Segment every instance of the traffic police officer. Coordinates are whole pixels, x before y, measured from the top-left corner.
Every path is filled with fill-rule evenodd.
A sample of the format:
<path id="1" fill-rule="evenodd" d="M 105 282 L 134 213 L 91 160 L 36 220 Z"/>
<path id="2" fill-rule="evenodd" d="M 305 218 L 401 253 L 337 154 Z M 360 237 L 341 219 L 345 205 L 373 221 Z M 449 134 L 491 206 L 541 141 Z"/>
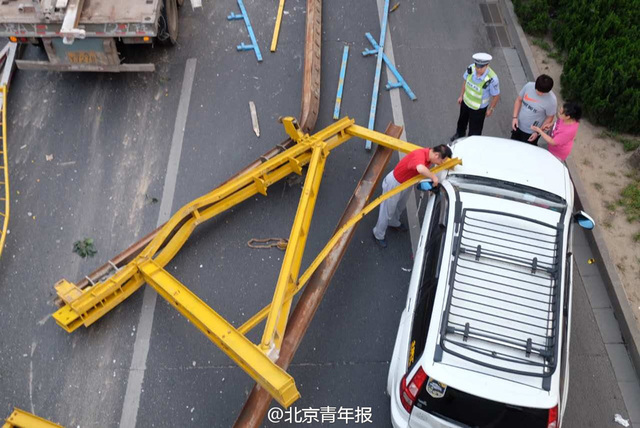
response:
<path id="1" fill-rule="evenodd" d="M 498 102 L 500 93 L 498 76 L 488 65 L 492 58 L 492 56 L 486 53 L 477 53 L 472 56 L 474 63 L 469 66 L 463 75 L 464 82 L 462 86 L 460 97 L 457 100 L 460 105 L 460 110 L 456 133 L 451 137 L 451 141 L 466 135 L 467 125 L 469 129 L 469 135 L 481 135 L 485 117 L 490 117 L 495 109 Z"/>

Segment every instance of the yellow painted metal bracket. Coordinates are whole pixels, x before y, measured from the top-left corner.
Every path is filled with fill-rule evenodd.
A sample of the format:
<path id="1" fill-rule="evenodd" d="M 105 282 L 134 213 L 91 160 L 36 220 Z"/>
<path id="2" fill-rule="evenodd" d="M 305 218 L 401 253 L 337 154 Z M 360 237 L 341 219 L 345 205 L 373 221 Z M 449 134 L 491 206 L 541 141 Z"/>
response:
<path id="1" fill-rule="evenodd" d="M 7 233 L 10 211 L 10 197 L 9 178 L 8 165 L 7 142 L 7 105 L 8 91 L 5 85 L 0 86 L 0 108 L 1 132 L 0 136 L 2 140 L 0 146 L 2 152 L 0 156 L 2 173 L 0 176 L 1 184 L 4 188 L 4 192 L 0 196 L 0 217 L 2 217 L 0 235 L 0 257 L 2 254 Z"/>
<path id="2" fill-rule="evenodd" d="M 416 183 L 420 178 L 410 180 L 394 190 L 381 196 L 355 216 L 337 232 L 301 277 L 298 277 L 320 184 L 327 158 L 331 150 L 353 137 L 363 138 L 396 150 L 409 152 L 420 147 L 356 125 L 352 119 L 345 117 L 313 135 L 303 133 L 293 118 L 282 118 L 285 132 L 297 143 L 278 155 L 180 208 L 155 236 L 139 255 L 108 278 L 83 290 L 63 279 L 56 284 L 57 293 L 66 304 L 54 314 L 55 321 L 69 333 L 81 326 L 89 326 L 128 297 L 146 282 L 192 322 L 211 340 L 284 406 L 288 406 L 299 397 L 293 378 L 273 363 L 278 354 L 286 327 L 293 297 L 309 279 L 311 275 L 344 233 L 384 200 Z M 197 225 L 210 219 L 259 193 L 265 195 L 269 186 L 293 173 L 300 174 L 307 163 L 309 167 L 280 273 L 271 303 L 239 328 L 235 328 L 167 272 L 163 269 L 183 246 Z M 247 332 L 264 319 L 267 319 L 260 346 L 255 345 L 244 336 Z M 431 171 L 450 168 L 461 162 L 455 158 Z"/>
<path id="3" fill-rule="evenodd" d="M 140 265 L 141 272 L 146 282 L 150 284 L 155 290 L 189 320 L 275 398 L 281 405 L 287 407 L 301 396 L 296 388 L 293 378 L 274 363 L 251 342 L 228 322 L 165 270 L 152 261 L 148 261 Z"/>
<path id="4" fill-rule="evenodd" d="M 63 426 L 59 425 L 15 407 L 13 413 L 4 421 L 6 421 L 1 428 L 64 428 Z"/>
<path id="5" fill-rule="evenodd" d="M 406 153 L 422 148 L 422 147 L 411 143 L 394 138 L 382 133 L 354 124 L 345 130 L 349 135 L 373 142 L 374 143 L 396 150 Z"/>
<path id="6" fill-rule="evenodd" d="M 277 281 L 271 308 L 260 347 L 264 353 L 269 353 L 272 359 L 277 359 L 279 349 L 283 338 L 292 300 L 285 301 L 285 296 L 293 291 L 299 271 L 311 221 L 326 161 L 325 142 L 319 142 L 314 146 L 307 175 L 289 239 L 279 276 Z"/>
<path id="7" fill-rule="evenodd" d="M 332 237 L 306 270 L 300 277 L 292 293 L 286 295 L 286 300 L 291 301 L 294 295 L 302 289 L 322 262 L 328 255 L 333 247 L 337 244 L 339 240 L 348 230 L 354 226 L 368 214 L 380 205 L 384 201 L 425 179 L 420 174 L 390 191 L 383 194 L 365 207 L 342 226 Z M 245 335 L 267 317 L 271 310 L 271 304 L 266 306 L 243 324 L 237 330 Z M 446 169 L 451 169 L 463 162 L 458 158 L 453 158 L 446 161 L 442 164 L 431 168 L 432 172 L 437 173 Z"/>

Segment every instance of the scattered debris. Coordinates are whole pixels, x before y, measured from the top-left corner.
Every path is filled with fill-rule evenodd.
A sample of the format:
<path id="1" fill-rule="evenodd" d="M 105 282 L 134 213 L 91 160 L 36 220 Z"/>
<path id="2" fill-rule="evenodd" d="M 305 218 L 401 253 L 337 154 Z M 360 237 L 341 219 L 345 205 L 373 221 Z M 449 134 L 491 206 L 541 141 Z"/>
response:
<path id="1" fill-rule="evenodd" d="M 412 269 L 411 268 L 407 268 L 401 267 L 402 270 L 406 272 L 411 272 Z"/>
<path id="2" fill-rule="evenodd" d="M 91 238 L 85 238 L 87 239 L 76 241 L 73 245 L 73 252 L 79 255 L 83 258 L 89 257 L 93 257 L 97 252 L 94 246 L 94 240 Z"/>
<path id="3" fill-rule="evenodd" d="M 393 5 L 389 11 L 391 13 L 393 12 L 399 7 L 400 3 L 397 3 Z"/>
<path id="4" fill-rule="evenodd" d="M 276 51 L 279 34 L 282 18 L 284 10 L 285 0 L 280 0 L 279 3 L 274 30 L 272 41 L 270 49 L 271 53 Z"/>
<path id="5" fill-rule="evenodd" d="M 624 427 L 629 427 L 630 425 L 628 420 L 623 418 L 620 414 L 615 414 L 614 419 L 615 422 Z"/>
<path id="6" fill-rule="evenodd" d="M 374 129 L 377 106 L 382 65 L 383 61 L 384 45 L 386 38 L 387 27 L 389 8 L 389 0 L 385 0 L 383 16 L 380 27 L 381 28 L 379 45 L 377 49 L 377 58 L 372 95 L 370 111 L 368 125 L 368 129 L 372 130 Z M 372 147 L 372 142 L 366 139 L 365 144 L 365 150 L 370 151 Z"/>
<path id="7" fill-rule="evenodd" d="M 159 202 L 159 199 L 155 197 L 150 196 L 147 194 L 145 194 L 145 200 L 147 200 L 150 202 L 148 203 L 154 204 Z"/>
<path id="8" fill-rule="evenodd" d="M 349 51 L 349 46 L 345 45 L 343 49 L 343 55 L 342 60 L 339 77 L 339 82 L 338 86 L 336 99 L 335 104 L 333 118 L 335 120 L 339 119 L 340 110 L 342 98 L 345 77 Z"/>
<path id="9" fill-rule="evenodd" d="M 591 259 L 588 259 L 587 263 L 589 264 L 593 264 L 597 261 L 593 258 L 589 258 Z"/>
<path id="10" fill-rule="evenodd" d="M 53 154 L 47 154 L 49 155 L 45 155 L 46 162 L 47 161 L 52 161 L 54 157 Z"/>
<path id="11" fill-rule="evenodd" d="M 243 19 L 244 21 L 251 40 L 251 44 L 247 45 L 243 42 L 239 45 L 237 45 L 237 50 L 240 51 L 254 50 L 255 54 L 259 63 L 262 61 L 261 53 L 254 33 L 247 13 L 242 0 L 237 0 L 237 2 L 241 12 L 240 14 L 236 14 L 232 11 L 227 17 L 228 21 L 234 20 L 238 20 Z"/>
<path id="12" fill-rule="evenodd" d="M 283 238 L 267 238 L 263 239 L 253 238 L 246 243 L 250 248 L 257 249 L 267 249 L 275 247 L 285 252 L 288 244 L 288 240 Z"/>
<path id="13" fill-rule="evenodd" d="M 250 101 L 249 104 L 252 122 L 254 132 L 258 138 L 260 136 L 260 132 L 256 109 L 255 105 L 253 101 Z"/>
<path id="14" fill-rule="evenodd" d="M 406 93 L 412 101 L 415 101 L 417 98 L 407 83 L 398 71 L 395 66 L 383 51 L 383 60 L 387 67 L 392 72 L 397 82 L 388 82 L 385 86 L 386 90 L 390 90 L 396 88 L 403 88 Z M 365 49 L 362 54 L 364 56 L 377 55 L 379 47 L 378 43 L 369 32 L 364 35 L 369 41 L 372 46 L 372 49 Z"/>

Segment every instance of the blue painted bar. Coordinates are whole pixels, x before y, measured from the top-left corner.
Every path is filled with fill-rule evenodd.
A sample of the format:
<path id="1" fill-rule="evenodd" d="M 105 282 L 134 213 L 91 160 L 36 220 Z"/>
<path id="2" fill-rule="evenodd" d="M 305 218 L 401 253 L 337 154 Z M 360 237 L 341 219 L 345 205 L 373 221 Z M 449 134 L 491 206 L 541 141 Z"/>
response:
<path id="1" fill-rule="evenodd" d="M 343 50 L 343 54 L 340 72 L 336 99 L 333 117 L 335 120 L 339 119 L 341 103 L 344 83 L 346 72 L 347 63 L 349 51 L 349 46 L 345 45 Z"/>
<path id="2" fill-rule="evenodd" d="M 383 59 L 384 47 L 386 36 L 390 0 L 385 0 L 384 10 L 381 25 L 381 29 L 380 40 L 378 48 L 378 53 L 372 95 L 372 99 L 368 125 L 368 129 L 372 130 L 374 129 L 377 106 L 380 79 Z M 365 143 L 365 150 L 371 150 L 372 142 L 367 140 Z"/>
<path id="3" fill-rule="evenodd" d="M 241 12 L 241 14 L 236 14 L 232 11 L 227 17 L 228 21 L 235 20 L 244 19 L 245 24 L 250 37 L 252 43 L 250 45 L 246 45 L 244 42 L 237 46 L 238 51 L 254 50 L 255 54 L 259 63 L 262 61 L 262 56 L 254 33 L 247 13 L 242 0 L 237 0 L 237 2 Z"/>
<path id="4" fill-rule="evenodd" d="M 414 94 L 409 86 L 402 76 L 391 62 L 387 56 L 387 55 L 383 53 L 383 59 L 386 65 L 396 78 L 397 82 L 393 83 L 386 83 L 386 89 L 388 90 L 402 87 L 413 102 L 418 98 Z M 378 44 L 369 32 L 365 34 L 374 49 L 365 49 L 362 54 L 364 56 L 372 55 L 377 53 Z"/>

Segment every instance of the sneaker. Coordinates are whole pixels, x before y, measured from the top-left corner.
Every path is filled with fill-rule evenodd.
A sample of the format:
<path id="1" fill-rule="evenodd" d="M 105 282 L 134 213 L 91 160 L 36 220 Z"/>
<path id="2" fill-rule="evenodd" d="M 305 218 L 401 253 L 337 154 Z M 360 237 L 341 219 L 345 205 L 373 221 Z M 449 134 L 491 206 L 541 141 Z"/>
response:
<path id="1" fill-rule="evenodd" d="M 405 232 L 409 230 L 409 228 L 403 223 L 402 223 L 398 226 L 389 226 L 389 228 L 398 232 Z"/>
<path id="2" fill-rule="evenodd" d="M 459 138 L 463 137 L 463 135 L 461 135 L 456 132 L 455 134 L 450 137 L 450 142 L 452 142 Z"/>
<path id="3" fill-rule="evenodd" d="M 373 235 L 373 237 L 377 245 L 382 248 L 387 248 L 387 243 L 385 239 L 377 239 L 375 235 Z"/>

